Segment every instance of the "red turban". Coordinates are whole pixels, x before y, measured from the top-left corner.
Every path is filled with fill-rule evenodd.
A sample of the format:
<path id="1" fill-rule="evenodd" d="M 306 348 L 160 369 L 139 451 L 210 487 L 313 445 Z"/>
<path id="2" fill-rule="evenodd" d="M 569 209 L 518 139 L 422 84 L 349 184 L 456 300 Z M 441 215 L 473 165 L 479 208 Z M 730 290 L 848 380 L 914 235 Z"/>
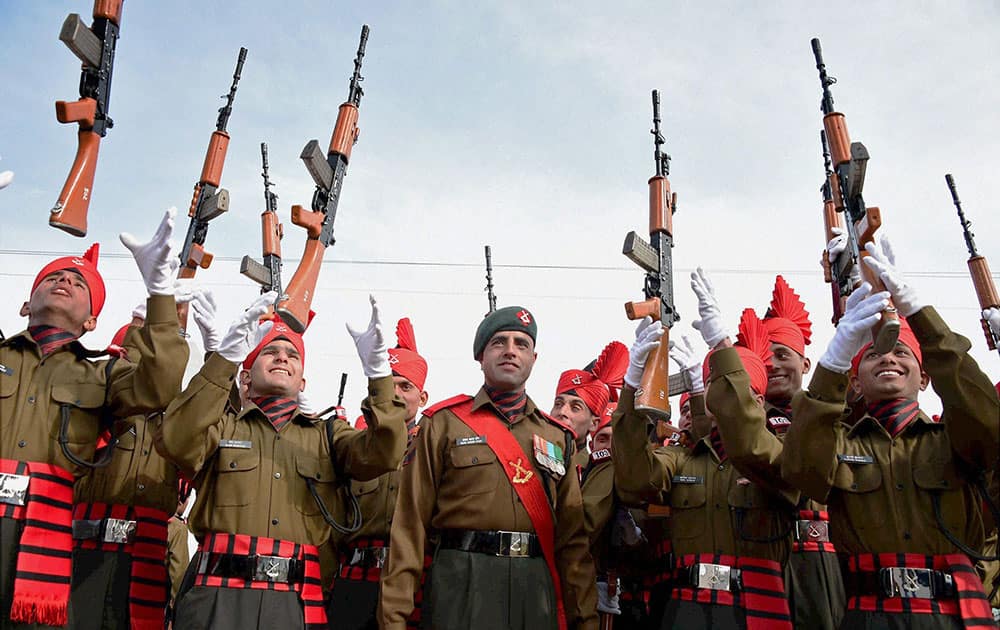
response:
<path id="1" fill-rule="evenodd" d="M 605 407 L 605 409 L 600 418 L 596 426 L 590 434 L 592 438 L 600 431 L 605 428 L 611 426 L 612 415 L 616 408 L 618 403 L 616 402 L 609 402 Z"/>
<path id="2" fill-rule="evenodd" d="M 770 342 L 782 344 L 805 356 L 805 345 L 811 344 L 811 323 L 808 312 L 800 297 L 787 283 L 782 276 L 777 275 L 772 293 L 772 300 L 764 319 L 764 324 L 769 336 Z"/>
<path id="3" fill-rule="evenodd" d="M 628 366 L 629 352 L 625 345 L 617 341 L 613 341 L 606 346 L 590 370 L 567 370 L 561 374 L 557 387 L 556 396 L 568 393 L 580 397 L 594 416 L 599 416 L 603 414 L 609 402 L 617 399 L 617 390 L 623 385 L 623 378 Z"/>
<path id="4" fill-rule="evenodd" d="M 251 369 L 254 363 L 263 349 L 276 340 L 283 339 L 291 343 L 300 354 L 303 367 L 305 362 L 305 350 L 303 336 L 294 331 L 275 314 L 271 324 L 273 324 L 263 339 L 247 357 L 243 363 L 244 369 Z"/>
<path id="5" fill-rule="evenodd" d="M 37 274 L 31 289 L 32 294 L 45 277 L 55 272 L 67 269 L 78 272 L 85 280 L 89 290 L 91 306 L 91 315 L 95 317 L 100 313 L 105 303 L 106 291 L 103 279 L 97 268 L 99 253 L 99 243 L 94 243 L 82 257 L 74 256 L 61 257 L 50 262 Z"/>
<path id="6" fill-rule="evenodd" d="M 768 368 L 772 355 L 770 348 L 771 341 L 766 327 L 753 310 L 748 308 L 743 311 L 738 330 L 737 344 L 734 346 L 749 377 L 751 389 L 759 395 L 765 395 L 768 379 Z M 706 384 L 709 379 L 709 359 L 714 352 L 714 349 L 706 358 L 703 364 L 703 377 Z"/>
<path id="7" fill-rule="evenodd" d="M 900 327 L 898 341 L 910 348 L 918 362 L 922 367 L 922 354 L 919 343 L 905 318 L 899 317 Z M 865 353 L 872 347 L 873 343 L 867 343 L 855 356 L 852 361 L 851 374 L 857 374 L 860 363 Z"/>
<path id="8" fill-rule="evenodd" d="M 681 394 L 678 405 L 679 409 L 683 407 L 691 398 L 691 392 L 685 392 Z"/>
<path id="9" fill-rule="evenodd" d="M 427 361 L 418 354 L 416 345 L 414 332 L 409 318 L 403 318 L 398 321 L 396 330 L 397 340 L 397 347 L 389 349 L 389 362 L 393 374 L 405 378 L 422 391 L 425 385 L 428 369 Z"/>

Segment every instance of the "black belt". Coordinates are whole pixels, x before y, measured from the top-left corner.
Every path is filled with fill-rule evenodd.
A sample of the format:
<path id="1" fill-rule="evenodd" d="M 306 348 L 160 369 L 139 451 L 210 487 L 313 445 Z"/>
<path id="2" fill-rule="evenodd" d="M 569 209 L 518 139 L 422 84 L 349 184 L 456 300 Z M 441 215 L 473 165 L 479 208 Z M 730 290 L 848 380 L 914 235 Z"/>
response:
<path id="1" fill-rule="evenodd" d="M 876 596 L 888 598 L 898 597 L 905 598 L 936 599 L 956 597 L 956 590 L 952 576 L 946 572 L 923 568 L 887 567 L 874 572 L 869 571 L 859 572 L 846 571 L 843 575 L 845 589 L 847 596 Z"/>
<path id="2" fill-rule="evenodd" d="M 297 558 L 282 558 L 277 556 L 204 553 L 197 572 L 201 574 L 227 578 L 239 578 L 252 581 L 263 581 L 289 583 L 301 583 L 304 579 L 304 561 Z"/>
<path id="3" fill-rule="evenodd" d="M 542 550 L 538 537 L 534 533 L 503 531 L 462 530 L 445 530 L 440 533 L 440 548 L 457 550 L 494 555 L 500 557 L 542 557 Z"/>

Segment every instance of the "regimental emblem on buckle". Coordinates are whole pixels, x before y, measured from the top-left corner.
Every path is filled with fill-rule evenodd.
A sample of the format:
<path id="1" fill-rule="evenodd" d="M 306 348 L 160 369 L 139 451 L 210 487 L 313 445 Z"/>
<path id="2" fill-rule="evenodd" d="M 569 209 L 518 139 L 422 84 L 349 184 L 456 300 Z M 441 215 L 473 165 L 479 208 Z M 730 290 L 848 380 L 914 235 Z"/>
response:
<path id="1" fill-rule="evenodd" d="M 0 503 L 21 506 L 26 505 L 26 497 L 29 484 L 29 476 L 6 473 L 0 473 Z"/>
<path id="2" fill-rule="evenodd" d="M 829 525 L 827 521 L 819 520 L 798 520 L 796 523 L 796 537 L 798 541 L 825 542 L 829 542 Z"/>
<path id="3" fill-rule="evenodd" d="M 136 527 L 136 521 L 120 519 L 108 518 L 105 522 L 105 529 L 103 539 L 106 543 L 126 544 L 131 543 L 133 539 Z"/>
<path id="4" fill-rule="evenodd" d="M 698 563 L 692 567 L 692 580 L 697 588 L 716 590 L 728 591 L 732 590 L 732 579 L 736 574 L 738 577 L 738 571 L 734 572 L 732 568 L 726 565 L 706 563 Z"/>
<path id="5" fill-rule="evenodd" d="M 515 474 L 512 480 L 512 483 L 519 484 L 526 484 L 534 475 L 533 471 L 527 469 L 523 466 L 522 459 L 518 458 L 516 463 L 512 461 L 508 464 L 515 469 Z"/>
<path id="6" fill-rule="evenodd" d="M 496 554 L 499 557 L 530 557 L 530 534 L 522 532 L 503 531 L 499 531 L 499 547 Z"/>
<path id="7" fill-rule="evenodd" d="M 289 582 L 289 572 L 291 561 L 289 558 L 283 558 L 275 556 L 257 555 L 256 561 L 253 581 L 285 582 Z"/>
<path id="8" fill-rule="evenodd" d="M 934 599 L 933 570 L 927 569 L 900 567 L 890 567 L 879 570 L 883 589 L 888 597 Z"/>

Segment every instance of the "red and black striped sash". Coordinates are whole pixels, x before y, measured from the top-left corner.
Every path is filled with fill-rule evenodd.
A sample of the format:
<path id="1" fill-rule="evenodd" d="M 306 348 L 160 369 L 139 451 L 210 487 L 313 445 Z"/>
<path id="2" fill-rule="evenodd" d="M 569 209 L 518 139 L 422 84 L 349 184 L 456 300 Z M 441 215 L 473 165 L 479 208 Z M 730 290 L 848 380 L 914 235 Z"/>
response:
<path id="1" fill-rule="evenodd" d="M 350 564 L 356 550 L 373 549 L 383 549 L 389 545 L 384 538 L 374 537 L 362 537 L 351 542 L 347 548 L 339 553 L 340 559 L 340 565 L 339 578 L 347 580 L 376 582 L 380 581 L 381 573 L 381 568 L 377 566 L 370 567 L 353 565 Z"/>
<path id="2" fill-rule="evenodd" d="M 416 629 L 421 628 L 422 608 L 423 595 L 425 583 L 433 561 L 433 556 L 429 554 L 425 554 L 423 568 L 421 575 L 419 587 L 414 595 L 414 607 L 406 622 L 406 627 L 410 629 Z"/>
<path id="3" fill-rule="evenodd" d="M 299 406 L 295 399 L 272 396 L 269 397 L 256 397 L 252 398 L 252 402 L 258 406 L 271 423 L 276 431 L 280 431 L 283 426 L 289 422 Z"/>
<path id="4" fill-rule="evenodd" d="M 700 563 L 718 564 L 740 569 L 742 586 L 734 591 L 706 589 L 679 585 L 673 589 L 672 598 L 705 604 L 741 607 L 745 611 L 747 630 L 792 630 L 791 618 L 784 584 L 782 566 L 775 561 L 718 554 L 688 554 L 677 559 L 677 574 L 683 579 L 690 567 Z"/>
<path id="5" fill-rule="evenodd" d="M 961 553 L 931 556 L 899 553 L 853 555 L 847 558 L 848 571 L 854 573 L 878 573 L 882 568 L 901 567 L 937 570 L 952 575 L 957 598 L 939 599 L 884 597 L 880 594 L 864 595 L 852 595 L 848 597 L 846 609 L 888 613 L 940 614 L 960 617 L 966 630 L 978 630 L 995 629 L 997 625 L 993 618 L 991 608 L 979 576 L 967 556 Z"/>
<path id="6" fill-rule="evenodd" d="M 41 353 L 44 358 L 59 348 L 77 339 L 78 335 L 63 329 L 52 326 L 45 325 L 29 326 L 28 332 L 39 347 Z"/>
<path id="7" fill-rule="evenodd" d="M 318 550 L 316 546 L 269 538 L 241 534 L 209 533 L 199 546 L 199 554 L 213 553 L 250 556 L 255 555 L 266 555 L 304 560 L 304 580 L 300 583 L 290 583 L 250 580 L 232 577 L 223 577 L 199 573 L 194 581 L 197 586 L 252 589 L 297 592 L 303 605 L 305 627 L 310 630 L 326 630 L 327 619 L 323 598 Z"/>
<path id="8" fill-rule="evenodd" d="M 805 552 L 836 553 L 836 549 L 832 542 L 828 541 L 816 541 L 815 540 L 793 540 L 792 551 L 796 553 Z M 798 520 L 817 521 L 822 521 L 827 523 L 828 528 L 829 516 L 827 511 L 803 510 L 799 510 L 798 515 Z"/>
<path id="9" fill-rule="evenodd" d="M 720 432 L 716 426 L 712 426 L 710 433 L 710 441 L 713 449 L 719 458 L 720 461 L 726 461 L 727 456 L 721 436 Z"/>
<path id="10" fill-rule="evenodd" d="M 24 527 L 19 540 L 10 620 L 18 623 L 60 626 L 67 624 L 72 560 L 72 501 L 74 477 L 70 472 L 51 464 L 0 459 L 0 472 L 28 476 L 29 482 L 24 507 L 0 503 L 0 517 L 23 521 Z"/>
<path id="11" fill-rule="evenodd" d="M 75 540 L 74 545 L 81 549 L 99 550 L 107 552 L 125 552 L 131 557 L 129 596 L 129 617 L 132 630 L 161 630 L 164 625 L 164 618 L 169 592 L 169 584 L 166 566 L 168 514 L 159 510 L 142 506 L 111 505 L 103 503 L 84 503 L 75 505 L 73 513 L 74 520 L 93 520 L 116 519 L 137 521 L 132 543 L 117 543 L 94 539 Z"/>
<path id="12" fill-rule="evenodd" d="M 652 547 L 652 552 L 655 559 L 655 565 L 656 569 L 644 577 L 644 584 L 646 588 L 650 588 L 656 585 L 669 582 L 673 580 L 675 575 L 675 570 L 671 559 L 672 551 L 672 543 L 669 537 L 665 537 Z"/>
<path id="13" fill-rule="evenodd" d="M 892 437 L 896 437 L 919 413 L 919 405 L 916 400 L 904 399 L 894 399 L 868 404 L 868 414 L 880 422 L 886 430 Z"/>

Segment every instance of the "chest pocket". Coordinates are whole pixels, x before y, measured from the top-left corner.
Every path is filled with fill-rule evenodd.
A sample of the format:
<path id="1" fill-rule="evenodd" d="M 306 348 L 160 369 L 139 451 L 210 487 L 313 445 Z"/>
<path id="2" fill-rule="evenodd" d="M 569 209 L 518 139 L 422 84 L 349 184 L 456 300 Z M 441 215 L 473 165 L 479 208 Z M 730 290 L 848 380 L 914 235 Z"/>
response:
<path id="1" fill-rule="evenodd" d="M 879 491 L 883 485 L 882 471 L 876 462 L 865 464 L 840 462 L 835 472 L 833 484 L 839 491 L 836 499 L 842 501 L 853 527 L 859 530 L 868 530 L 884 526 L 887 519 L 887 511 L 892 508 L 885 493 Z"/>
<path id="2" fill-rule="evenodd" d="M 366 481 L 351 480 L 351 492 L 355 495 L 360 497 L 361 496 L 373 493 L 378 489 L 380 482 L 379 478 L 377 478 L 372 480 Z"/>
<path id="3" fill-rule="evenodd" d="M 99 428 L 99 421 L 105 397 L 105 390 L 103 386 L 91 383 L 74 383 L 68 384 L 53 385 L 51 391 L 51 397 L 57 407 L 68 409 L 69 417 L 67 432 L 67 441 L 72 444 L 95 444 Z M 52 429 L 52 437 L 58 439 L 60 428 L 59 423 L 55 423 Z"/>
<path id="4" fill-rule="evenodd" d="M 707 511 L 705 507 L 707 500 L 706 480 L 704 476 L 697 477 L 687 472 L 685 476 L 692 480 L 700 478 L 697 482 L 689 483 L 681 483 L 675 475 L 670 495 L 673 535 L 682 539 L 689 539 L 704 535 L 707 527 Z"/>
<path id="5" fill-rule="evenodd" d="M 966 484 L 951 462 L 938 460 L 924 462 L 913 467 L 913 480 L 917 488 L 929 494 L 932 502 L 940 501 L 940 510 L 943 522 L 946 527 L 956 533 L 963 531 L 966 519 L 967 511 L 963 489 Z"/>
<path id="6" fill-rule="evenodd" d="M 310 516 L 320 515 L 325 510 L 336 519 L 342 519 L 343 507 L 337 492 L 338 486 L 333 462 L 327 458 L 297 457 L 295 461 L 296 470 L 301 480 L 301 487 L 293 490 L 294 502 L 296 507 L 302 514 Z M 315 491 L 315 496 L 309 489 L 310 485 Z M 377 488 L 377 480 L 373 481 Z"/>
<path id="7" fill-rule="evenodd" d="M 11 373 L 0 373 L 0 398 L 7 398 L 12 396 L 18 389 L 20 378 L 20 360 L 17 361 L 18 365 L 14 365 L 15 353 L 6 353 L 0 359 L 0 364 L 3 364 Z"/>
<path id="8" fill-rule="evenodd" d="M 222 507 L 247 506 L 257 495 L 257 487 L 263 481 L 259 478 L 260 452 L 252 445 L 250 449 L 243 449 L 227 447 L 218 449 L 217 456 L 215 499 L 215 505 Z"/>
<path id="9" fill-rule="evenodd" d="M 490 493 L 496 490 L 501 472 L 496 456 L 488 445 L 478 444 L 454 446 L 449 450 L 450 464 L 458 478 L 457 483 L 466 495 L 480 495 Z M 530 461 L 525 463 L 525 468 L 533 471 L 533 467 Z"/>

